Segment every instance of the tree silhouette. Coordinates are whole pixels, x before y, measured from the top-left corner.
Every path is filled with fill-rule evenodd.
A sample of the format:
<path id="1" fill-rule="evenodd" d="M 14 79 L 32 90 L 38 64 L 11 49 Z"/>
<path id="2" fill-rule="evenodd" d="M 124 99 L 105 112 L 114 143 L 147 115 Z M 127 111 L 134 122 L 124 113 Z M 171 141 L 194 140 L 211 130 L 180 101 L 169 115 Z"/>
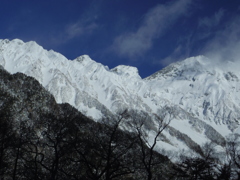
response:
<path id="1" fill-rule="evenodd" d="M 9 94 L 2 91 L 0 91 L 0 104 L 1 102 L 0 111 L 0 177 L 2 178 L 6 176 L 10 176 L 12 172 L 10 171 L 12 170 L 11 166 L 13 162 L 13 160 L 12 156 L 14 147 L 14 143 L 16 139 L 16 134 L 14 130 L 14 124 L 12 111 L 12 107 L 15 101 L 16 100 L 9 95 Z"/>
<path id="2" fill-rule="evenodd" d="M 138 118 L 139 119 L 133 118 L 134 123 L 134 127 L 136 131 L 137 136 L 140 143 L 140 152 L 141 152 L 139 157 L 143 166 L 142 170 L 143 169 L 146 173 L 148 178 L 145 178 L 149 180 L 153 179 L 153 172 L 156 176 L 157 173 L 155 169 L 157 167 L 159 168 L 158 164 L 159 165 L 165 161 L 166 159 L 163 158 L 158 156 L 158 153 L 156 153 L 154 148 L 156 147 L 158 139 L 164 130 L 167 128 L 171 121 L 171 117 L 169 117 L 166 119 L 164 119 L 167 114 L 171 116 L 174 113 L 172 113 L 171 109 L 168 109 L 168 113 L 164 114 L 164 118 L 160 118 L 158 115 L 154 114 L 154 116 L 152 119 L 148 119 L 147 116 Z M 146 124 L 149 123 L 150 120 L 153 121 L 155 130 L 153 131 L 152 131 L 148 129 Z M 148 137 L 152 132 L 152 139 L 151 141 Z"/>
<path id="3" fill-rule="evenodd" d="M 121 177 L 130 177 L 136 171 L 134 166 L 136 162 L 133 149 L 136 149 L 137 143 L 136 138 L 133 134 L 124 132 L 119 129 L 121 124 L 125 119 L 124 114 L 122 114 L 115 120 L 110 120 L 104 119 L 101 123 L 97 123 L 91 126 L 89 131 L 81 135 L 84 136 L 88 136 L 88 139 L 84 139 L 80 140 L 76 144 L 75 149 L 78 155 L 77 161 L 82 164 L 85 168 L 85 176 L 89 179 L 104 179 L 106 180 L 117 179 Z M 89 134 L 91 132 L 95 134 Z"/>

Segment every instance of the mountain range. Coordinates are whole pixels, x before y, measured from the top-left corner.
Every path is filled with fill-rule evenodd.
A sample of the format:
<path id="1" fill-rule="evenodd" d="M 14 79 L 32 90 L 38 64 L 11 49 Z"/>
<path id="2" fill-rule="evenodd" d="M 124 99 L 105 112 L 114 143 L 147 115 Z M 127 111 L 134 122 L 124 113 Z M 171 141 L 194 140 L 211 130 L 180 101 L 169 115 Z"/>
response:
<path id="1" fill-rule="evenodd" d="M 240 99 L 239 95 L 240 87 L 239 83 L 240 73 L 240 67 L 237 61 L 228 61 L 222 62 L 202 56 L 193 57 L 174 63 L 144 79 L 139 76 L 137 68 L 129 66 L 121 65 L 111 69 L 93 60 L 87 55 L 80 56 L 73 60 L 68 59 L 59 53 L 46 50 L 35 42 L 24 42 L 18 39 L 10 40 L 0 40 L 0 65 L 6 70 L 12 74 L 20 72 L 34 78 L 47 90 L 53 95 L 57 103 L 68 103 L 77 109 L 85 115 L 97 121 L 105 117 L 111 118 L 128 109 L 133 119 L 144 119 L 146 123 L 146 135 L 150 143 L 156 133 L 156 127 L 160 119 L 171 122 L 161 135 L 155 149 L 158 151 L 164 150 L 177 152 L 181 149 L 186 150 L 197 151 L 198 147 L 206 142 L 214 142 L 221 149 L 225 144 L 226 137 L 233 133 L 239 133 L 240 109 Z M 131 131 L 130 127 L 126 124 L 123 129 Z M 154 119 L 155 116 L 160 117 Z"/>

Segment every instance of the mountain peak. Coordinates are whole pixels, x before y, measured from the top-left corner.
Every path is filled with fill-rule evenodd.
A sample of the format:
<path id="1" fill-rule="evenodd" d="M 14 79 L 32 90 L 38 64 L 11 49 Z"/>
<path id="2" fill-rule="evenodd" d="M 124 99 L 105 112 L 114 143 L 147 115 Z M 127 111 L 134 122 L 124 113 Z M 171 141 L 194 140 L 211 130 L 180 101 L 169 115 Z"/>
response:
<path id="1" fill-rule="evenodd" d="M 90 57 L 89 55 L 82 55 L 80 56 L 75 59 L 75 60 L 79 62 L 88 61 L 93 61 Z"/>
<path id="2" fill-rule="evenodd" d="M 89 55 L 82 55 L 73 60 L 79 62 L 80 63 L 84 66 L 85 66 L 90 63 L 93 64 L 97 63 L 97 62 L 91 59 Z"/>
<path id="3" fill-rule="evenodd" d="M 159 71 L 158 71 L 155 73 L 144 79 L 148 80 L 152 80 L 165 77 L 175 77 L 180 76 L 185 73 L 191 73 L 205 71 L 212 67 L 210 65 L 210 61 L 207 57 L 203 56 L 197 56 L 195 57 L 191 57 L 186 59 L 182 61 L 175 62 L 166 67 Z"/>
<path id="4" fill-rule="evenodd" d="M 110 70 L 113 72 L 114 72 L 119 75 L 127 77 L 134 77 L 138 79 L 142 79 L 141 78 L 138 72 L 138 69 L 135 67 L 123 65 L 120 65 Z"/>
<path id="5" fill-rule="evenodd" d="M 42 46 L 41 46 L 34 41 L 30 41 L 26 42 L 26 43 L 19 39 L 15 39 L 11 40 L 7 39 L 0 39 L 0 44 L 1 46 L 5 45 L 14 47 L 18 46 L 31 47 L 37 47 L 42 48 Z"/>
<path id="6" fill-rule="evenodd" d="M 8 39 L 0 39 L 0 44 L 4 44 L 13 43 L 24 44 L 24 42 L 22 40 L 18 39 L 14 39 L 11 41 Z"/>

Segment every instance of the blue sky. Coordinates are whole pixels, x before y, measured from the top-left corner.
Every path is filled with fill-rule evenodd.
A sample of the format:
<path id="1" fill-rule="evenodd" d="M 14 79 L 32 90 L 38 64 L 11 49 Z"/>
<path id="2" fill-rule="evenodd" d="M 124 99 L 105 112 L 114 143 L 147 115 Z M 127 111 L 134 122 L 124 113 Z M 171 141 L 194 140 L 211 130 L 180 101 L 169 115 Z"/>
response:
<path id="1" fill-rule="evenodd" d="M 189 57 L 199 55 L 205 55 L 213 59 L 219 59 L 223 61 L 240 59 L 240 0 L 126 0 L 1 0 L 0 5 L 0 39 L 13 39 L 17 38 L 26 41 L 35 41 L 46 49 L 59 52 L 69 59 L 74 59 L 80 55 L 87 54 L 94 60 L 112 68 L 121 64 L 134 66 L 139 69 L 139 73 L 143 78 L 148 76 L 161 69 L 171 63 Z"/>

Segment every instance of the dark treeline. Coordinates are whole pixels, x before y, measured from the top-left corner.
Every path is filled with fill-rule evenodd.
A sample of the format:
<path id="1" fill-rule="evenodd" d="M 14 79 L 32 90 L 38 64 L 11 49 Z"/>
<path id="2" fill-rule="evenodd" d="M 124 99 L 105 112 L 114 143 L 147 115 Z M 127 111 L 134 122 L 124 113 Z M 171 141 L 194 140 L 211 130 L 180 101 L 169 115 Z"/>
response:
<path id="1" fill-rule="evenodd" d="M 42 114 L 38 121 L 33 124 L 23 120 L 17 122 L 12 119 L 4 107 L 0 112 L 0 175 L 1 179 L 57 179 L 104 179 L 108 180 L 113 179 L 148 179 L 149 175 L 149 171 L 151 171 L 151 179 L 155 178 L 165 179 L 167 173 L 166 169 L 170 164 L 169 159 L 149 149 L 145 144 L 141 144 L 138 137 L 134 134 L 124 132 L 118 129 L 123 118 L 120 118 L 110 125 L 102 123 L 96 123 L 88 119 L 79 113 L 73 108 L 67 104 L 62 104 L 60 112 L 56 113 Z M 144 162 L 149 162 L 151 167 L 145 166 Z"/>

